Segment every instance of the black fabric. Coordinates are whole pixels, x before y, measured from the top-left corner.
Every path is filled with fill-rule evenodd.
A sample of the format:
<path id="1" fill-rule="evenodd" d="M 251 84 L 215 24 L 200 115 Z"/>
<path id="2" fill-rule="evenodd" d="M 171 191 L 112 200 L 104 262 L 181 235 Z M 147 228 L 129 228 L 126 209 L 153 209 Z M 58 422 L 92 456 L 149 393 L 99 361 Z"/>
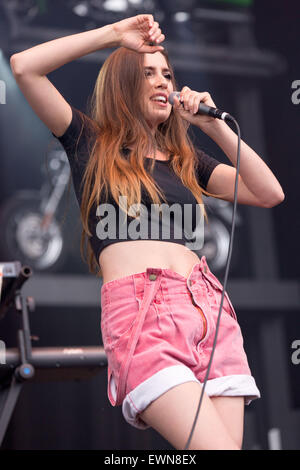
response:
<path id="1" fill-rule="evenodd" d="M 152 177 L 163 193 L 168 204 L 162 203 L 167 214 L 170 210 L 170 218 L 163 221 L 168 220 L 169 236 L 168 231 L 164 232 L 162 228 L 161 219 L 156 219 L 159 231 L 153 235 L 150 224 L 151 206 L 148 194 L 142 189 L 142 203 L 146 209 L 144 222 L 148 219 L 149 224 L 146 231 L 139 231 L 138 225 L 134 225 L 135 229 L 131 232 L 129 227 L 132 223 L 137 224 L 133 217 L 126 216 L 110 195 L 106 203 L 111 205 L 112 212 L 106 212 L 100 200 L 101 212 L 96 213 L 96 206 L 90 211 L 89 224 L 92 235 L 90 242 L 98 263 L 101 251 L 110 244 L 128 240 L 144 239 L 158 240 L 183 244 L 194 239 L 192 234 L 196 226 L 196 210 L 197 202 L 190 190 L 183 185 L 180 179 L 172 170 L 169 161 L 155 160 Z M 65 150 L 69 161 L 75 193 L 80 207 L 81 203 L 82 185 L 81 185 L 85 167 L 89 157 L 90 149 L 96 138 L 90 132 L 88 124 L 88 117 L 72 106 L 72 121 L 63 136 L 58 137 L 53 134 L 60 142 Z M 208 181 L 213 170 L 220 162 L 202 152 L 198 160 L 196 171 L 198 182 L 202 188 L 206 189 Z M 182 210 L 182 232 L 178 237 L 174 230 L 174 216 L 172 212 L 172 204 L 178 211 Z M 145 157 L 145 169 L 150 168 L 151 158 Z M 124 157 L 129 155 L 129 149 L 123 149 Z M 179 229 L 177 222 L 177 217 L 175 226 Z M 124 226 L 120 223 L 125 220 Z M 109 235 L 104 233 L 109 230 Z M 151 219 L 153 222 L 153 210 Z"/>

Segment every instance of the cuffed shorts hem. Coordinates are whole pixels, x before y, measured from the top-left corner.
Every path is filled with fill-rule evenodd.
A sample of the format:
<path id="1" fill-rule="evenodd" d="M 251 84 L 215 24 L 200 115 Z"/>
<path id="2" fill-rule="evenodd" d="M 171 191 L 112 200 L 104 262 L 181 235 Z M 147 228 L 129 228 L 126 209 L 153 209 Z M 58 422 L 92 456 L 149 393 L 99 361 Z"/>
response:
<path id="1" fill-rule="evenodd" d="M 150 427 L 138 415 L 145 410 L 148 405 L 160 396 L 175 386 L 190 381 L 200 382 L 189 368 L 183 365 L 175 365 L 161 370 L 140 384 L 133 390 L 127 394 L 122 404 L 122 412 L 126 421 L 134 427 L 141 429 L 146 429 Z M 205 393 L 209 396 L 245 396 L 245 405 L 249 405 L 251 401 L 260 397 L 260 393 L 252 376 L 242 374 L 240 375 L 231 375 L 208 380 L 205 389 Z"/>

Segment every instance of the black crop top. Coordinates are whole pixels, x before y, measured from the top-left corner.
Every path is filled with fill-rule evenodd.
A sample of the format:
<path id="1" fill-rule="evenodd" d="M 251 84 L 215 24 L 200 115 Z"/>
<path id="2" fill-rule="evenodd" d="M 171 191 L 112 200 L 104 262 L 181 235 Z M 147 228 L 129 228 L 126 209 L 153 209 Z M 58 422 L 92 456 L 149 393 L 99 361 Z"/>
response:
<path id="1" fill-rule="evenodd" d="M 168 161 L 155 160 L 152 177 L 164 195 L 168 204 L 162 200 L 162 213 L 160 217 L 151 203 L 148 193 L 142 190 L 140 219 L 135 219 L 120 209 L 110 194 L 106 203 L 100 203 L 99 207 L 91 210 L 89 220 L 89 225 L 91 232 L 90 242 L 98 264 L 101 251 L 110 244 L 132 240 L 145 239 L 157 240 L 182 244 L 191 249 L 200 249 L 199 241 L 195 243 L 195 237 L 194 232 L 199 223 L 203 225 L 203 221 L 199 205 L 190 190 L 184 186 L 180 179 L 173 171 Z M 74 188 L 79 206 L 81 205 L 82 188 L 80 187 L 85 167 L 89 157 L 88 130 L 87 125 L 82 126 L 83 122 L 79 111 L 72 106 L 72 121 L 62 137 L 55 136 L 63 146 L 69 160 Z M 201 187 L 206 189 L 208 181 L 213 170 L 220 162 L 202 152 L 198 160 L 196 171 L 197 180 Z M 145 170 L 151 164 L 151 157 L 145 157 Z M 123 148 L 124 156 L 129 155 L 130 150 Z"/>

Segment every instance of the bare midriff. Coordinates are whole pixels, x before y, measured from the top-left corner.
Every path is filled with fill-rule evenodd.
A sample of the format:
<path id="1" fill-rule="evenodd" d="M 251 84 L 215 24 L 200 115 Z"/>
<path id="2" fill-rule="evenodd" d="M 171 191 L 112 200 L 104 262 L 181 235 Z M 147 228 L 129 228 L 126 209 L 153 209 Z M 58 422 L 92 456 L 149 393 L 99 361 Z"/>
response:
<path id="1" fill-rule="evenodd" d="M 178 243 L 168 242 L 156 240 L 136 240 L 130 241 L 126 240 L 112 244 L 103 249 L 99 257 L 99 263 L 102 271 L 103 279 L 103 284 L 107 282 L 138 273 L 145 272 L 149 267 L 154 268 L 170 269 L 182 275 L 187 279 L 192 270 L 193 266 L 201 261 L 196 253 L 185 246 Z"/>
<path id="2" fill-rule="evenodd" d="M 193 266 L 200 261 L 199 257 L 195 253 L 182 244 L 157 240 L 127 240 L 112 244 L 103 249 L 99 257 L 99 263 L 103 277 L 103 284 L 107 282 L 138 273 L 145 272 L 148 267 L 166 269 L 170 269 L 182 275 L 187 279 L 192 270 Z M 168 156 L 158 150 L 156 159 L 161 160 L 169 160 Z"/>

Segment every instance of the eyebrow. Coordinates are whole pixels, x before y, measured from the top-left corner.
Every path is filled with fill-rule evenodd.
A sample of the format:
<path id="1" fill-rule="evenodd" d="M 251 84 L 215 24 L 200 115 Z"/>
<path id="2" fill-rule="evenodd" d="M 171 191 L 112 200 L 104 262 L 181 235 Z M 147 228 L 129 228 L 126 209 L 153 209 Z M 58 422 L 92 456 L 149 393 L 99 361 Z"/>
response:
<path id="1" fill-rule="evenodd" d="M 146 69 L 155 70 L 156 68 L 157 67 L 148 66 L 143 67 Z M 170 72 L 170 69 L 168 68 L 162 68 L 162 71 L 166 71 Z"/>

